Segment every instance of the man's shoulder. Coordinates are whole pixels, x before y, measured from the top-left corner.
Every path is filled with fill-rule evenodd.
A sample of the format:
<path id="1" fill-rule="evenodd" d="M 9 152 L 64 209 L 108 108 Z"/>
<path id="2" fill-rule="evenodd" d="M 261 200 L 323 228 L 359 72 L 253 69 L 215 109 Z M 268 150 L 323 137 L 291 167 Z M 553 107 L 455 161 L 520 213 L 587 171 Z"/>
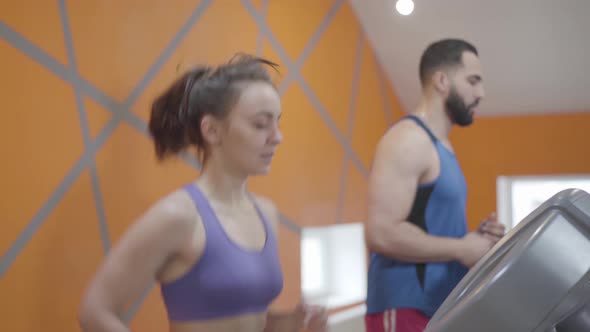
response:
<path id="1" fill-rule="evenodd" d="M 399 121 L 388 129 L 381 138 L 378 144 L 378 151 L 385 154 L 402 154 L 408 156 L 419 155 L 428 149 L 432 149 L 432 144 L 427 132 L 414 121 L 404 119 Z"/>

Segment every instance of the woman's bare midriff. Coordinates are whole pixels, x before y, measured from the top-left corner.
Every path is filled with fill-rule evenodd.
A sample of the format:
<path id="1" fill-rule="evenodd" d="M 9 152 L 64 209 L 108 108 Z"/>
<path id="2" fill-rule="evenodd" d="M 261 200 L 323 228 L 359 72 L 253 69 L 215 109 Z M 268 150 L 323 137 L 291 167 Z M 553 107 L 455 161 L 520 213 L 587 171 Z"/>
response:
<path id="1" fill-rule="evenodd" d="M 258 314 L 250 314 L 220 319 L 214 319 L 197 321 L 183 322 L 170 322 L 170 332 L 221 332 L 219 331 L 228 332 L 263 332 L 266 324 L 266 313 L 260 313 Z"/>

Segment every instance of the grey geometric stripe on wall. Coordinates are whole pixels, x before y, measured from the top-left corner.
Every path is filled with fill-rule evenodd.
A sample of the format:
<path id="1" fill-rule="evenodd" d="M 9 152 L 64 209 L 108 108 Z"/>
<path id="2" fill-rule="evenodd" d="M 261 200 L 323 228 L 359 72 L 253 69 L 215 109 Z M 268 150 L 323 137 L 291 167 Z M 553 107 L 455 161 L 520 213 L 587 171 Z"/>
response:
<path id="1" fill-rule="evenodd" d="M 88 163 L 90 174 L 92 190 L 99 225 L 100 235 L 102 242 L 104 253 L 108 252 L 110 245 L 109 233 L 105 215 L 96 166 L 94 158 L 94 153 L 92 153 Z M 75 77 L 79 76 L 68 17 L 65 0 L 59 0 L 58 4 L 66 48 L 71 77 Z M 84 148 L 88 151 L 91 144 L 91 136 L 84 104 L 80 90 L 78 86 L 74 84 L 75 99 L 80 123 Z"/>
<path id="2" fill-rule="evenodd" d="M 278 55 L 280 59 L 285 65 L 295 81 L 297 81 L 302 89 L 306 96 L 339 142 L 343 148 L 345 153 L 353 162 L 365 178 L 368 176 L 368 171 L 352 148 L 349 141 L 336 125 L 323 105 L 304 79 L 300 73 L 297 66 L 288 56 L 286 52 L 270 29 L 263 16 L 258 12 L 253 4 L 248 0 L 241 1 L 257 23 L 259 29 L 264 35 Z M 343 0 L 336 0 L 335 4 L 340 5 L 345 1 Z"/>
<path id="3" fill-rule="evenodd" d="M 8 249 L 0 258 L 0 279 L 4 275 L 28 242 L 62 199 L 86 168 L 90 171 L 92 190 L 104 251 L 111 247 L 95 160 L 95 155 L 111 136 L 120 123 L 125 123 L 147 137 L 147 124 L 130 110 L 131 108 L 186 36 L 211 4 L 213 0 L 204 0 L 194 9 L 191 15 L 169 42 L 156 60 L 124 101 L 120 103 L 80 75 L 78 71 L 65 0 L 59 0 L 58 4 L 69 65 L 64 65 L 2 21 L 0 21 L 0 37 L 25 55 L 41 65 L 56 76 L 72 85 L 75 91 L 77 109 L 84 147 L 84 153 L 72 166 L 59 184 L 27 224 Z M 261 11 L 257 10 L 249 0 L 242 0 L 242 4 L 257 24 L 260 34 L 257 45 L 257 52 L 261 52 L 261 38 L 267 39 L 289 71 L 279 88 L 282 95 L 291 82 L 298 82 L 306 96 L 344 149 L 346 160 L 351 160 L 365 179 L 368 175 L 368 171 L 350 145 L 350 134 L 341 132 L 299 71 L 313 50 L 331 21 L 343 4 L 345 0 L 335 0 L 328 12 L 306 45 L 298 59 L 292 61 L 266 23 L 265 16 L 269 0 L 263 0 Z M 90 135 L 86 111 L 82 100 L 84 96 L 89 97 L 110 112 L 112 116 L 94 139 Z M 282 214 L 281 225 L 296 233 L 301 231 L 301 227 Z M 126 316 L 131 319 L 149 292 L 151 286 Z M 182 158 L 194 168 L 199 170 L 201 164 L 191 155 L 186 155 Z M 349 111 L 351 117 L 355 97 L 351 96 Z M 354 74 L 353 87 L 358 85 L 358 75 Z M 355 67 L 359 66 L 360 57 L 357 52 Z M 385 101 L 385 90 L 381 89 L 381 93 Z M 357 90 L 353 88 L 354 96 Z"/>
<path id="4" fill-rule="evenodd" d="M 361 68 L 362 62 L 364 37 L 361 28 L 357 38 L 355 54 L 355 62 L 353 72 L 353 77 L 351 85 L 349 107 L 346 128 L 346 138 L 351 141 L 352 138 L 355 112 L 356 108 L 356 103 L 359 91 L 358 86 L 360 78 Z M 347 185 L 349 165 L 349 158 L 345 155 L 342 160 L 339 192 L 335 223 L 339 223 L 342 222 L 342 215 L 344 207 L 346 194 L 348 185 Z"/>
<path id="5" fill-rule="evenodd" d="M 89 137 L 85 142 L 85 149 L 82 156 L 69 171 L 57 188 L 0 259 L 0 277 L 2 277 L 31 238 L 68 191 L 73 184 L 87 167 L 91 169 L 95 155 L 112 134 L 120 122 L 124 121 L 147 137 L 146 124 L 130 111 L 130 107 L 155 75 L 166 62 L 173 52 L 213 0 L 203 0 L 167 46 L 123 104 L 120 104 L 89 82 L 85 80 L 72 68 L 73 54 L 68 54 L 70 62 L 70 67 L 65 67 L 45 52 L 2 22 L 0 22 L 0 36 L 26 55 L 36 61 L 61 78 L 73 85 L 77 94 L 81 93 L 94 99 L 108 110 L 113 113 L 113 117 L 110 119 L 93 142 Z M 64 27 L 68 26 L 68 19 L 65 5 L 62 1 L 58 2 Z M 70 31 L 65 31 L 66 46 L 72 44 Z M 188 164 L 198 169 L 198 164 L 189 159 Z M 106 231 L 105 227 L 99 225 L 100 229 Z M 103 238 L 103 245 L 109 241 Z M 100 197 L 100 193 L 94 196 Z"/>

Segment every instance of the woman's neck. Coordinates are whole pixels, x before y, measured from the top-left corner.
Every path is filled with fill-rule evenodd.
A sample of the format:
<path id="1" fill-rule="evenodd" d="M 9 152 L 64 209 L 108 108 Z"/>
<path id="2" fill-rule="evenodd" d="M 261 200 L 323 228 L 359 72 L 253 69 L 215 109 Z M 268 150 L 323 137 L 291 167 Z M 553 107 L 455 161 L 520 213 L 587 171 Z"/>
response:
<path id="1" fill-rule="evenodd" d="M 230 207 L 239 207 L 244 205 L 250 203 L 246 187 L 246 183 L 247 177 L 242 175 L 238 175 L 229 171 L 228 169 L 223 167 L 221 163 L 217 163 L 212 160 L 205 163 L 202 167 L 201 174 L 197 181 L 202 190 L 209 196 L 211 200 L 221 203 Z"/>

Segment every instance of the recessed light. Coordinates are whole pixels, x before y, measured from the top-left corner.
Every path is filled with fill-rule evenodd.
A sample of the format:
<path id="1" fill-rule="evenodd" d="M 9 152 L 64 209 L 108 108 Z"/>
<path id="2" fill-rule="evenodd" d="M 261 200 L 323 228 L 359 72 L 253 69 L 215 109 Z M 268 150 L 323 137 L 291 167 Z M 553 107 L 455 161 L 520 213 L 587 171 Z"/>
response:
<path id="1" fill-rule="evenodd" d="M 406 16 L 412 13 L 414 9 L 414 2 L 411 0 L 397 0 L 396 5 L 396 10 L 397 10 L 399 14 Z"/>

